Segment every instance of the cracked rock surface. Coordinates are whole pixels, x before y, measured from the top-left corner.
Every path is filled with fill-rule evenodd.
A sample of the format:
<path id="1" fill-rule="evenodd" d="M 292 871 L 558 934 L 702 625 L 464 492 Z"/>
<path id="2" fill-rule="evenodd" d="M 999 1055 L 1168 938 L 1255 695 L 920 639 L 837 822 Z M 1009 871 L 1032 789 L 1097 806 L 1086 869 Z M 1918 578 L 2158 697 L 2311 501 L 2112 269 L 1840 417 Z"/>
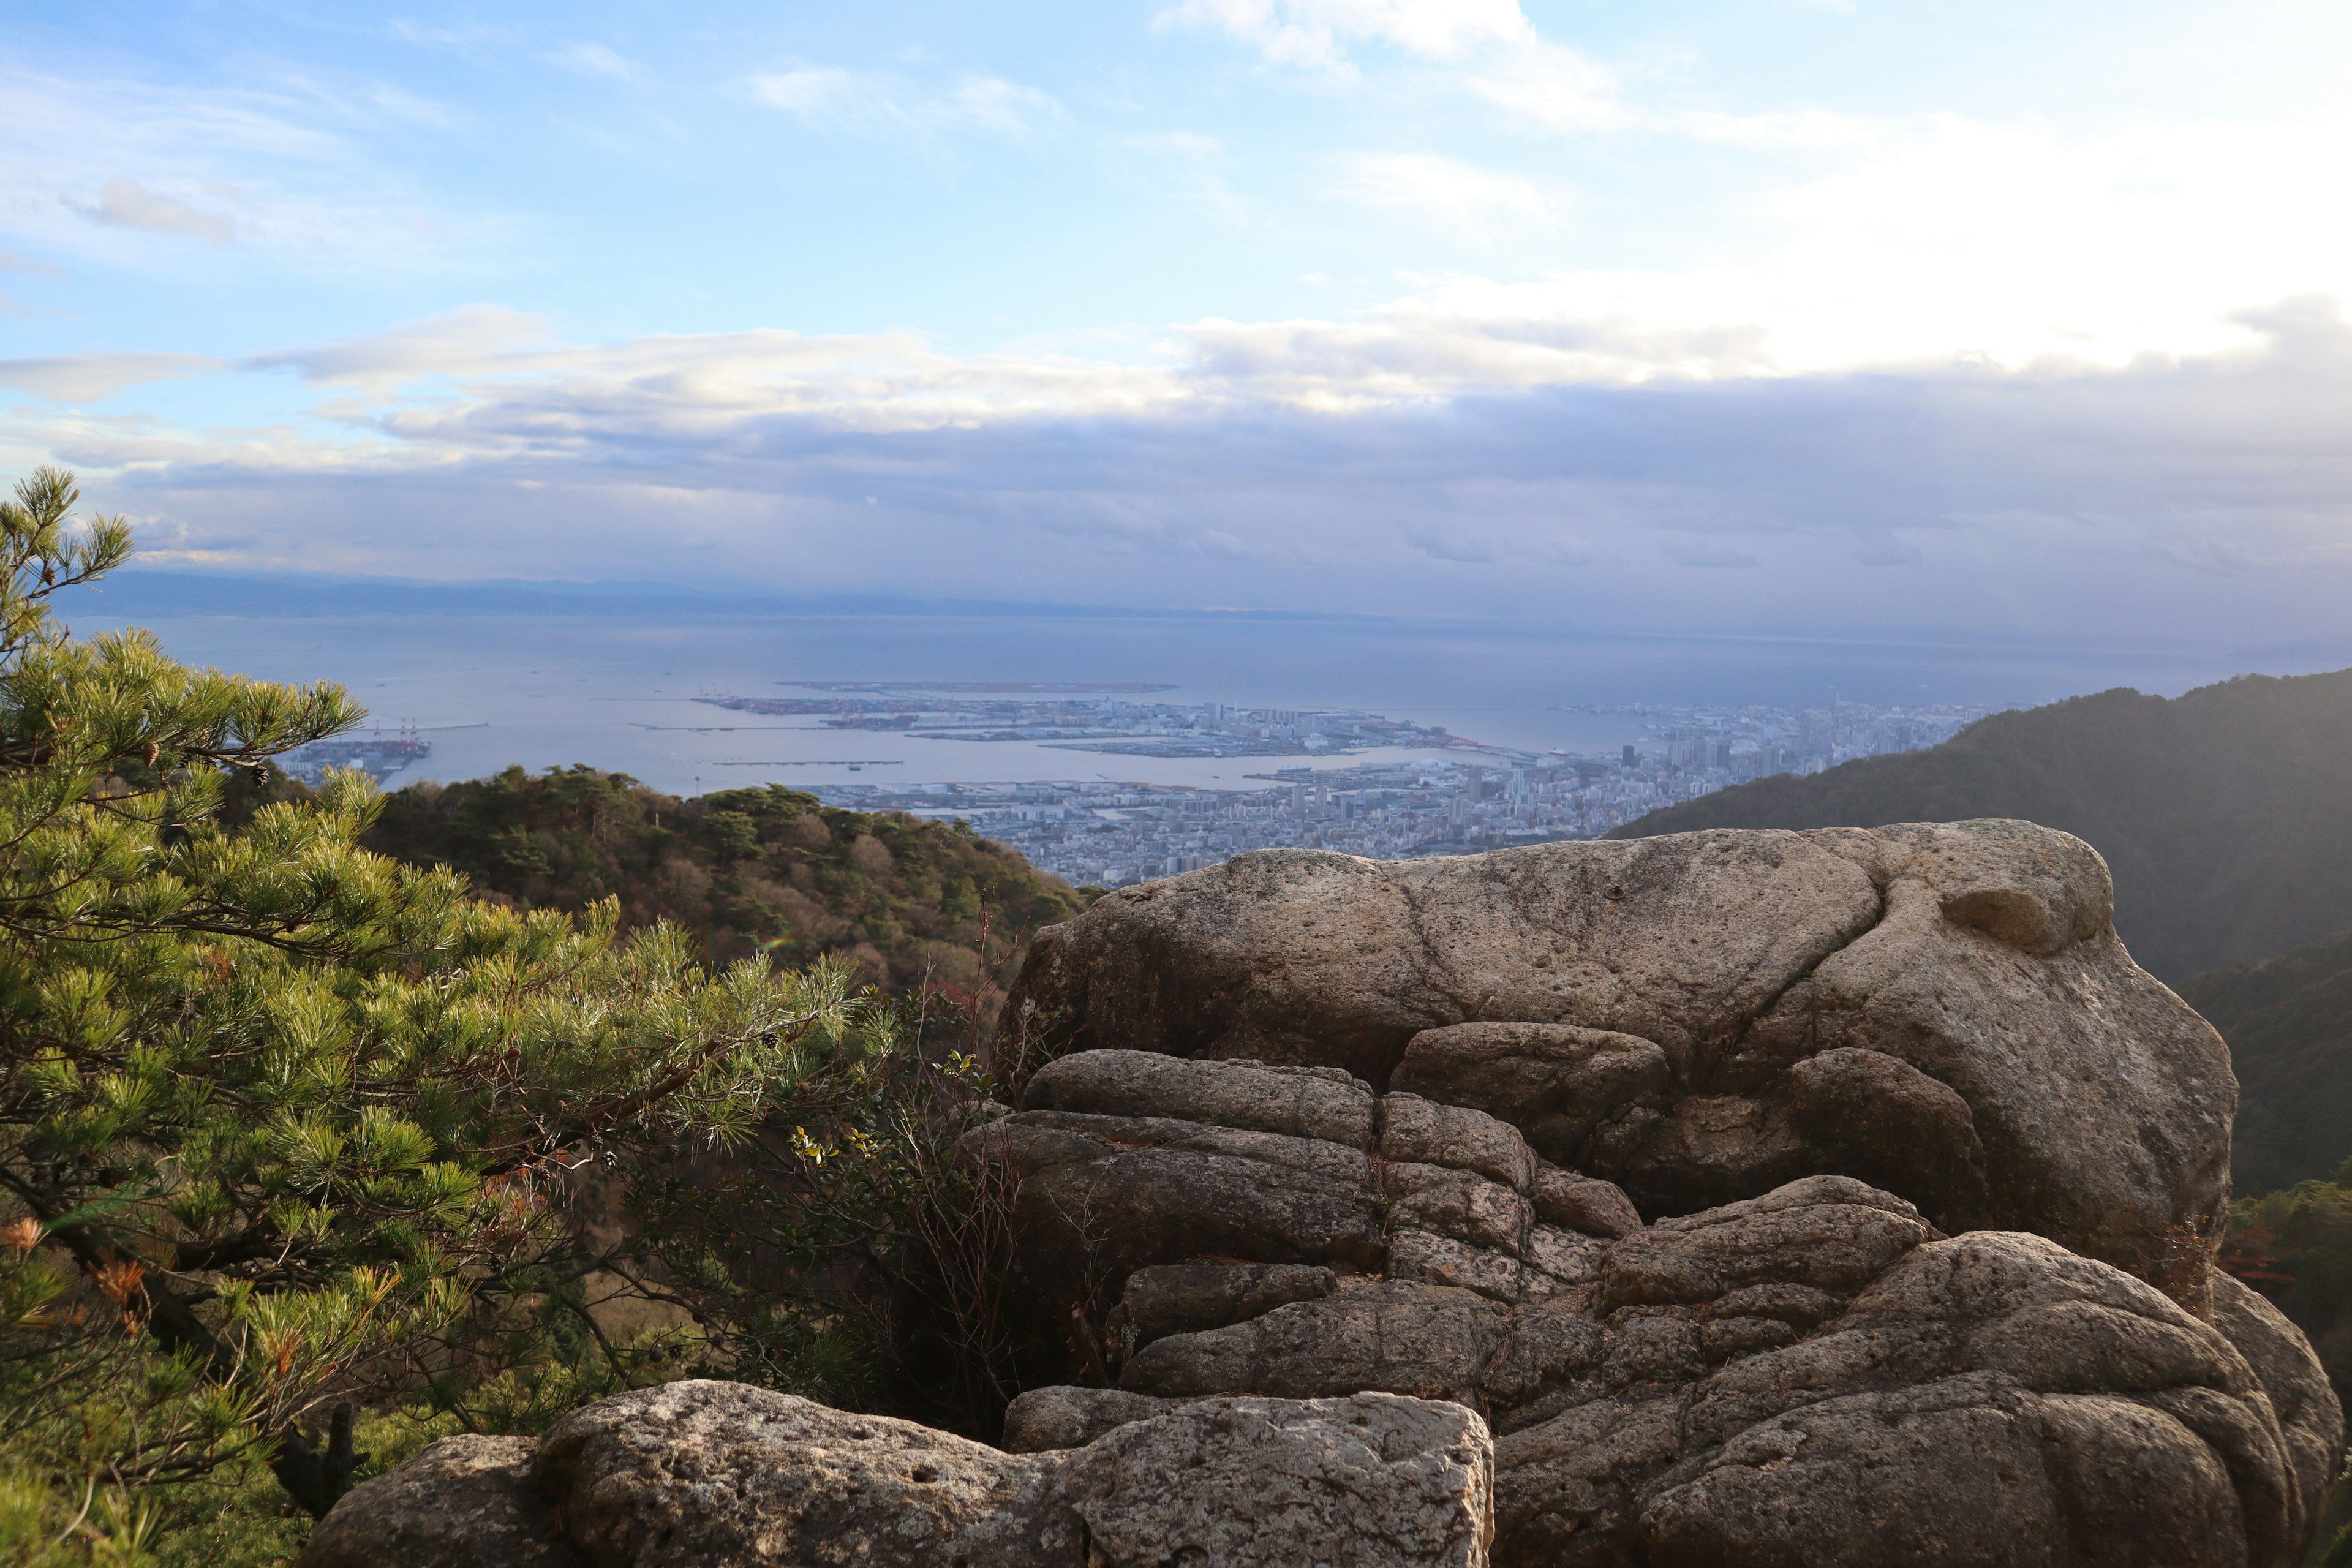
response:
<path id="1" fill-rule="evenodd" d="M 1940 1228 L 2030 1230 L 2176 1290 L 2194 1288 L 2225 1220 L 2229 1131 L 2236 1097 L 2225 1047 L 2210 1026 L 2132 962 L 2112 928 L 2112 883 L 2104 862 L 2080 839 L 2021 821 L 1805 831 L 1711 831 L 1632 841 L 1541 845 L 1472 857 L 1381 863 L 1320 851 L 1267 851 L 1107 896 L 1076 919 L 1040 933 L 1007 1013 L 1056 1051 L 1118 1050 L 1346 1070 L 1366 1085 L 1486 1111 L 1517 1128 L 1544 1160 L 1615 1183 L 1652 1219 L 1757 1195 L 1809 1173 L 1849 1173 L 1914 1202 Z M 1286 1131 L 1328 1137 L 1295 1117 Z"/>
<path id="2" fill-rule="evenodd" d="M 1465 1408 L 1376 1394 L 1301 1402 L 1244 1397 L 1192 1401 L 1122 1425 L 1080 1448 L 1013 1455 L 903 1421 L 852 1415 L 744 1384 L 693 1380 L 605 1399 L 567 1415 L 541 1439 L 446 1438 L 409 1465 L 355 1488 L 324 1521 L 300 1560 L 303 1568 L 733 1568 L 765 1563 L 805 1568 L 1138 1568 L 1172 1563 L 1330 1568 L 1484 1568 L 1492 1525 L 1490 1441 L 1483 1423 Z M 466 1508 L 421 1535 L 411 1529 L 429 1490 L 456 1479 L 467 1488 Z"/>
<path id="3" fill-rule="evenodd" d="M 1086 1112 L 1017 1112 L 970 1136 L 974 1158 L 1035 1161 L 1024 1243 L 1047 1279 L 1076 1279 L 1089 1258 L 1139 1258 L 1104 1335 L 1118 1387 L 1041 1389 L 1021 1396 L 1008 1418 L 1007 1446 L 1033 1449 L 1091 1440 L 1192 1400 L 1244 1393 L 1308 1402 L 1370 1390 L 1474 1408 L 1496 1432 L 1496 1563 L 1654 1568 L 1780 1563 L 1872 1568 L 1953 1563 L 2283 1565 L 2295 1561 L 2340 1450 L 2340 1415 L 2307 1344 L 2258 1297 L 2221 1277 L 2209 1320 L 2125 1271 L 2028 1233 L 1983 1230 L 1948 1237 L 1906 1200 L 1846 1175 L 1806 1176 L 1760 1195 L 1642 1226 L 1610 1184 L 1543 1163 L 1498 1120 L 1456 1107 L 1441 1121 L 1414 1095 L 1376 1096 L 1369 1152 L 1337 1143 L 1318 1155 L 1285 1148 L 1265 1179 L 1304 1167 L 1362 1182 L 1356 1210 L 1374 1215 L 1385 1254 L 1365 1266 L 1168 1258 L 1154 1252 L 1155 1219 L 1124 1229 L 1122 1201 L 1156 1181 L 1210 1204 L 1225 1193 L 1163 1163 L 1180 1144 L 1147 1116 L 1124 1130 L 1116 1108 L 1132 1053 L 1096 1053 L 1059 1064 L 1062 1080 L 1092 1084 Z M 1269 1103 L 1295 1069 L 1220 1061 L 1195 1065 L 1223 1084 L 1262 1073 Z M 1184 1069 L 1164 1058 L 1150 1068 L 1158 1093 Z M 1153 1190 L 1135 1213 L 1156 1217 L 1173 1198 Z M 1071 1114 L 1088 1116 L 1086 1149 L 1068 1131 Z"/>

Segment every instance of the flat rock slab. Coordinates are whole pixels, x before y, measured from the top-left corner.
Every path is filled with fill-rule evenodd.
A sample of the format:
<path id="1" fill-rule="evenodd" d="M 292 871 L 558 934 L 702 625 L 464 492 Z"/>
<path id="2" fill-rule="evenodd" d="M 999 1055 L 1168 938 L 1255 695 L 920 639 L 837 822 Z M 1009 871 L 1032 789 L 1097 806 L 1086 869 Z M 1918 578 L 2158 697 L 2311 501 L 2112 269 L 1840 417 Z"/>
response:
<path id="1" fill-rule="evenodd" d="M 1492 1525 L 1492 1446 L 1483 1421 L 1464 1407 L 1376 1394 L 1306 1402 L 1237 1396 L 1191 1402 L 1124 1425 L 1082 1447 L 1013 1455 L 906 1422 L 858 1415 L 743 1384 L 693 1380 L 614 1397 L 572 1412 L 541 1439 L 456 1439 L 353 1489 L 320 1524 L 299 1568 L 731 1568 L 763 1563 L 814 1568 L 1148 1568 L 1190 1563 L 1287 1568 L 1486 1568 Z M 434 1523 L 431 1493 L 455 1485 L 457 1506 Z"/>
<path id="2" fill-rule="evenodd" d="M 499 1564 L 515 1568 L 583 1568 L 583 1561 L 562 1534 L 554 1511 L 529 1486 L 537 1445 L 531 1438 L 461 1435 L 441 1439 L 397 1469 L 361 1483 L 314 1530 L 299 1561 L 304 1568 L 436 1568 L 443 1564 Z"/>

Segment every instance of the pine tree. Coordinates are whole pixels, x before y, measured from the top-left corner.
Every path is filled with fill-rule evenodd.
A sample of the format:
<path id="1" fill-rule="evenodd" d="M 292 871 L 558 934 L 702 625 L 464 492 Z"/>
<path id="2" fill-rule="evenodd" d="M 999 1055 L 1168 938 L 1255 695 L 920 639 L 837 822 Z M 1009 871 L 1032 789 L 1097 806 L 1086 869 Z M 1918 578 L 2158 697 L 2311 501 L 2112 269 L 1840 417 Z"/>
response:
<path id="1" fill-rule="evenodd" d="M 229 821 L 225 794 L 292 748 L 352 727 L 362 713 L 336 687 L 278 685 L 178 665 L 143 631 L 77 638 L 57 618 L 51 597 L 119 566 L 132 546 L 120 519 L 75 523 L 72 478 L 44 468 L 0 506 L 0 1537 L 53 1504 L 131 1560 L 144 1502 L 238 1456 L 268 1455 L 289 1495 L 319 1515 L 348 1487 L 355 1465 L 350 1402 L 387 1404 L 500 1370 L 499 1317 L 543 1289 L 569 1245 L 555 1200 L 572 1169 L 691 1140 L 741 1141 L 853 1026 L 844 970 L 779 973 L 755 960 L 714 973 L 673 927 L 616 936 L 617 909 L 524 912 L 474 900 L 453 872 L 407 868 L 359 847 L 380 798 L 356 773 Z"/>

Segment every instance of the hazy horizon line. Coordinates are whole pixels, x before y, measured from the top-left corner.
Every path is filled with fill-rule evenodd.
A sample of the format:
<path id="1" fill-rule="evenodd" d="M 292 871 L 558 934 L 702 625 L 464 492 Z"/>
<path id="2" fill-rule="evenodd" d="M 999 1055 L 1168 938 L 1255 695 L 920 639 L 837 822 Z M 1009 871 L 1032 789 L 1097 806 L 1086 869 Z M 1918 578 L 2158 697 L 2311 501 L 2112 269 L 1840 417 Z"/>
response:
<path id="1" fill-rule="evenodd" d="M 58 605 L 68 616 L 100 609 L 131 616 L 299 619 L 359 611 L 460 616 L 706 614 L 724 617 L 790 613 L 808 616 L 1276 622 L 1585 641 L 1776 646 L 2179 654 L 2189 650 L 2172 638 L 2138 643 L 2048 637 L 1932 637 L 1809 634 L 1780 629 L 1566 626 L 1511 619 L 1319 610 L 1277 606 L 1130 605 L 823 592 L 726 591 L 677 583 L 548 578 L 425 579 L 340 573 L 263 572 L 131 564 L 97 583 L 67 590 Z M 2252 647 L 2214 645 L 2213 653 L 2252 658 L 2309 657 L 2324 651 L 2312 645 L 2291 642 Z"/>

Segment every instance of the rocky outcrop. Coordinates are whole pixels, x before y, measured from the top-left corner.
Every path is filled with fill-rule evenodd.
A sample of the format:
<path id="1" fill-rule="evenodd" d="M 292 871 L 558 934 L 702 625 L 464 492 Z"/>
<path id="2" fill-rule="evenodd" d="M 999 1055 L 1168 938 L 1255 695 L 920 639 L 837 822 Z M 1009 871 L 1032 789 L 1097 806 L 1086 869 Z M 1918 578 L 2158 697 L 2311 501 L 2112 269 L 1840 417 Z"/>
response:
<path id="1" fill-rule="evenodd" d="M 1191 1399 L 1246 1393 L 1306 1401 L 1370 1390 L 1470 1406 L 1496 1432 L 1496 1563 L 1509 1564 L 1918 1563 L 2148 1562 L 2281 1565 L 2294 1561 L 2340 1449 L 2340 1417 L 2307 1344 L 2250 1291 L 2217 1278 L 2206 1317 L 2147 1281 L 2032 1234 L 1986 1229 L 1949 1236 L 1906 1200 L 1848 1175 L 1808 1175 L 1756 1196 L 1645 1224 L 1613 1184 L 1548 1163 L 1503 1119 L 1320 1072 L 1317 1093 L 1348 1111 L 1317 1124 L 1338 1138 L 1308 1137 L 1284 1105 L 1299 1067 L 1098 1051 L 1053 1063 L 1033 1104 L 967 1135 L 971 1158 L 1023 1164 L 1024 1256 L 1062 1301 L 1114 1300 L 1095 1359 L 1116 1371 L 1117 1388 L 1039 1390 L 1015 1402 L 1007 1443 L 1031 1448 L 1082 1440 Z M 1254 1129 L 1211 1130 L 1125 1111 L 1205 1102 L 1251 1104 Z M 1254 1252 L 1186 1256 L 1192 1237 L 1246 1231 Z M 1313 1173 L 1316 1212 L 1347 1216 L 1345 1226 L 1299 1224 L 1302 1174 Z M 1232 1194 L 1248 1219 L 1223 1229 L 1198 1213 Z M 1172 1229 L 1160 1216 L 1189 1203 L 1193 1220 Z"/>
<path id="2" fill-rule="evenodd" d="M 1910 1200 L 1944 1230 L 2025 1229 L 2179 1291 L 2195 1289 L 2222 1223 L 2234 1084 L 2219 1036 L 2131 961 L 2111 929 L 2112 886 L 2104 863 L 2080 840 L 2021 822 L 1983 822 L 1801 833 L 1717 831 L 1634 841 L 1547 845 L 1455 858 L 1380 864 L 1322 852 L 1269 851 L 1111 895 L 1039 938 L 1010 1002 L 1012 1018 L 1058 1051 L 1112 1049 L 1345 1070 L 1366 1084 L 1483 1110 L 1518 1128 L 1544 1159 L 1616 1184 L 1652 1218 L 1750 1197 L 1810 1173 L 1850 1173 Z"/>
<path id="3" fill-rule="evenodd" d="M 845 1414 L 797 1398 L 730 1383 L 685 1382 L 601 1401 L 566 1416 L 542 1439 L 446 1438 L 404 1468 L 356 1487 L 319 1526 L 300 1568 L 732 1568 L 762 1562 L 812 1568 L 1137 1568 L 1171 1563 L 1484 1568 L 1491 1527 L 1491 1446 L 1483 1423 L 1464 1408 L 1374 1394 L 1303 1403 L 1245 1397 L 1193 1401 L 1124 1425 L 1080 1448 L 1013 1455 L 905 1422 Z M 455 1481 L 463 1501 L 436 1513 L 428 1494 Z"/>
<path id="4" fill-rule="evenodd" d="M 454 1439 L 353 1492 L 320 1528 L 307 1566 L 490 1563 L 1371 1563 L 1637 1568 L 2181 1565 L 2283 1568 L 2297 1560 L 2342 1451 L 2342 1415 L 2308 1343 L 2263 1300 L 2209 1265 L 2224 1204 L 2232 1083 L 2221 1041 L 2116 942 L 2105 867 L 2079 841 L 2017 822 L 1794 833 L 1720 833 L 1394 865 L 1275 852 L 1115 895 L 1040 937 L 1013 998 L 1013 1025 L 1054 1049 L 1012 1110 L 965 1133 L 960 1156 L 1010 1179 L 1017 1279 L 1038 1343 L 1067 1340 L 1069 1385 L 1028 1389 L 1006 1411 L 1003 1448 L 723 1384 L 678 1384 L 577 1411 L 541 1440 Z"/>

